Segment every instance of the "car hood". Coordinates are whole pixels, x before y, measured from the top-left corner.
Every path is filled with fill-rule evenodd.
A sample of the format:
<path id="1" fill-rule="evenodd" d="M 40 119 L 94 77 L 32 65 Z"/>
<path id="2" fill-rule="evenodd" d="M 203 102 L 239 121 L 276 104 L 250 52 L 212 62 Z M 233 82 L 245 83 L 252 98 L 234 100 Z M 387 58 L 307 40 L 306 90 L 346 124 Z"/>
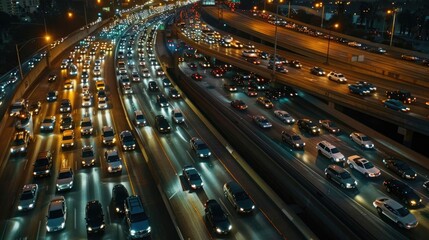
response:
<path id="1" fill-rule="evenodd" d="M 202 182 L 203 183 L 201 179 L 196 179 L 194 180 L 190 180 L 190 182 L 192 185 L 201 186 L 202 186 Z"/>
<path id="2" fill-rule="evenodd" d="M 149 222 L 148 220 L 144 220 L 146 221 L 141 221 L 130 223 L 130 228 L 131 230 L 140 231 L 144 231 L 148 229 L 150 227 Z"/>
<path id="3" fill-rule="evenodd" d="M 73 179 L 71 178 L 67 178 L 63 179 L 57 179 L 57 182 L 55 182 L 59 185 L 69 184 L 69 183 L 73 181 Z"/>
<path id="4" fill-rule="evenodd" d="M 43 127 L 47 127 L 52 126 L 52 123 L 42 123 L 41 126 Z"/>
<path id="5" fill-rule="evenodd" d="M 61 226 L 62 223 L 65 223 L 65 218 L 63 217 L 59 217 L 61 218 L 47 219 L 47 226 L 48 226 L 52 228 L 53 228 Z"/>
<path id="6" fill-rule="evenodd" d="M 102 216 L 98 216 L 100 217 L 95 217 L 91 218 L 86 221 L 87 226 L 94 228 L 101 227 L 102 224 L 104 224 L 104 220 Z"/>
<path id="7" fill-rule="evenodd" d="M 93 155 L 92 157 L 82 157 L 82 161 L 89 162 L 90 162 L 95 159 Z"/>
<path id="8" fill-rule="evenodd" d="M 223 231 L 229 231 L 229 227 L 231 226 L 230 222 L 228 220 L 225 220 L 221 221 L 215 222 L 215 227 L 221 229 Z"/>
<path id="9" fill-rule="evenodd" d="M 112 162 L 108 163 L 108 166 L 115 167 L 113 168 L 118 167 L 119 167 L 121 164 L 122 166 L 121 161 L 114 161 L 116 162 Z"/>
<path id="10" fill-rule="evenodd" d="M 332 154 L 332 157 L 336 159 L 344 159 L 345 158 L 343 154 L 341 153 L 334 153 L 336 154 Z"/>
<path id="11" fill-rule="evenodd" d="M 412 225 L 416 223 L 417 223 L 417 221 L 416 217 L 412 214 L 411 213 L 405 216 L 400 218 L 401 220 L 401 222 L 405 223 L 403 224 L 408 224 Z"/>
<path id="12" fill-rule="evenodd" d="M 43 165 L 41 166 L 34 166 L 34 171 L 38 172 L 39 171 L 44 171 L 49 169 L 49 166 L 47 165 Z"/>
<path id="13" fill-rule="evenodd" d="M 245 199 L 237 201 L 237 204 L 239 208 L 243 208 L 245 210 L 249 210 L 253 208 L 254 206 L 254 205 L 253 201 L 249 198 L 248 198 L 246 199 Z"/>
<path id="14" fill-rule="evenodd" d="M 408 201 L 412 201 L 413 200 L 417 202 L 418 204 L 421 199 L 419 195 L 418 195 L 414 192 L 407 192 L 405 195 L 405 196 Z"/>
<path id="15" fill-rule="evenodd" d="M 26 200 L 20 200 L 19 202 L 19 206 L 23 207 L 24 208 L 29 207 L 30 204 L 34 204 L 36 202 L 32 199 L 28 199 Z"/>

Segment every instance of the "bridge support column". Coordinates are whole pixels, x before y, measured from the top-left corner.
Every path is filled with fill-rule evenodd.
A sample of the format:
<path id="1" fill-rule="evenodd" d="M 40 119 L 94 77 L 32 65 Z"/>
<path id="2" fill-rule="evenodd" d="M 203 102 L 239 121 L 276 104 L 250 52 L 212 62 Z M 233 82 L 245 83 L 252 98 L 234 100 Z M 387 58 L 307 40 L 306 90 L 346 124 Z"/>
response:
<path id="1" fill-rule="evenodd" d="M 331 109 L 335 109 L 336 106 L 335 103 L 331 102 L 328 102 L 328 108 Z"/>
<path id="2" fill-rule="evenodd" d="M 414 132 L 408 129 L 402 128 L 403 127 L 398 127 L 398 133 L 404 136 L 403 139 L 403 144 L 406 146 L 410 147 L 412 146 L 413 134 Z"/>

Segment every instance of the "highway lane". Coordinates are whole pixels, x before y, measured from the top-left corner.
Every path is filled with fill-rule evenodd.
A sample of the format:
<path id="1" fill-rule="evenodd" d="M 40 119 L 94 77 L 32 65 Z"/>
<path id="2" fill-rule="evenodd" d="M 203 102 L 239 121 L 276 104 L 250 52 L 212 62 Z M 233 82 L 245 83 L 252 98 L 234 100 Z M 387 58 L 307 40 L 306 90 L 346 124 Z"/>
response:
<path id="1" fill-rule="evenodd" d="M 151 161 L 160 172 L 160 177 L 165 186 L 165 190 L 175 213 L 179 226 L 184 237 L 205 238 L 209 236 L 216 237 L 203 219 L 204 211 L 203 205 L 207 199 L 215 197 L 234 218 L 230 219 L 234 230 L 230 237 L 239 239 L 244 238 L 259 238 L 263 236 L 269 236 L 274 239 L 280 237 L 260 211 L 252 217 L 240 218 L 234 214 L 231 206 L 223 198 L 222 186 L 230 177 L 219 162 L 211 158 L 207 160 L 198 159 L 189 148 L 189 139 L 193 136 L 198 136 L 206 141 L 214 153 L 215 159 L 230 159 L 231 157 L 213 136 L 206 129 L 192 110 L 181 100 L 168 100 L 171 106 L 167 109 L 159 107 L 156 101 L 156 93 L 148 92 L 147 79 L 143 78 L 142 82 L 132 84 L 134 92 L 133 96 L 123 97 L 130 117 L 135 109 L 143 109 L 150 126 L 154 126 L 154 115 L 163 114 L 167 119 L 171 119 L 170 111 L 173 106 L 181 109 L 185 116 L 185 123 L 180 125 L 170 122 L 173 130 L 171 134 L 159 134 L 154 128 L 145 127 L 138 129 L 139 134 L 143 139 L 143 143 Z M 204 190 L 193 193 L 187 193 L 189 188 L 181 175 L 182 166 L 193 164 L 199 171 L 205 183 Z M 156 80 L 162 92 L 167 96 L 169 89 L 161 84 L 162 77 L 156 76 L 155 67 L 150 67 L 152 79 Z M 249 226 L 259 226 L 254 231 L 250 231 Z M 150 62 L 146 60 L 146 65 L 149 66 Z M 213 172 L 213 176 L 208 171 Z"/>
<path id="2" fill-rule="evenodd" d="M 102 157 L 105 149 L 101 145 L 100 128 L 105 124 L 113 125 L 119 135 L 120 130 L 128 129 L 125 118 L 116 117 L 114 121 L 112 115 L 123 116 L 117 94 L 113 91 L 110 94 L 111 98 L 110 102 L 112 107 L 109 111 L 95 111 L 94 106 L 85 110 L 81 108 L 81 89 L 76 78 L 75 89 L 69 92 L 63 91 L 63 77 L 60 77 L 55 86 L 49 86 L 45 81 L 41 81 L 37 90 L 30 97 L 30 102 L 36 99 L 44 99 L 48 89 L 59 89 L 59 98 L 64 97 L 70 98 L 75 109 L 73 113 L 76 126 L 78 126 L 82 115 L 87 112 L 93 118 L 95 131 L 94 137 L 81 138 L 80 133 L 76 132 L 77 146 L 72 150 L 63 152 L 60 148 L 60 139 L 58 127 L 54 134 L 41 135 L 38 131 L 40 119 L 47 115 L 56 115 L 58 126 L 60 117 L 57 113 L 58 102 L 50 104 L 43 104 L 43 109 L 36 122 L 37 149 L 32 150 L 32 155 L 25 168 L 26 182 L 22 181 L 20 177 L 14 176 L 12 182 L 18 182 L 12 185 L 14 196 L 18 196 L 23 183 L 31 182 L 32 170 L 31 166 L 32 162 L 39 150 L 48 149 L 55 150 L 54 174 L 50 178 L 38 181 L 42 192 L 46 190 L 46 194 L 40 194 L 37 205 L 42 207 L 36 211 L 23 215 L 12 213 L 12 217 L 6 221 L 2 230 L 2 238 L 19 238 L 31 236 L 43 236 L 54 239 L 76 237 L 82 238 L 86 236 L 84 216 L 84 207 L 87 200 L 98 199 L 102 203 L 107 225 L 104 238 L 124 239 L 128 237 L 128 231 L 123 219 L 115 216 L 110 206 L 111 190 L 114 184 L 123 183 L 128 188 L 129 192 L 145 196 L 145 208 L 150 213 L 156 213 L 151 216 L 153 231 L 152 237 L 161 239 L 165 238 L 173 239 L 177 237 L 169 216 L 166 210 L 160 205 L 162 201 L 157 188 L 143 163 L 138 166 L 139 171 L 132 174 L 131 180 L 137 183 L 144 180 L 148 186 L 134 189 L 130 183 L 126 168 L 121 174 L 114 176 L 107 174 L 107 168 Z M 75 186 L 70 192 L 64 193 L 68 206 L 68 218 L 65 231 L 51 234 L 45 234 L 45 218 L 48 201 L 55 192 L 55 176 L 61 166 L 71 166 L 75 172 Z M 96 167 L 89 169 L 81 169 L 80 162 L 80 146 L 89 144 L 93 145 L 98 157 Z M 110 82 L 113 90 L 115 84 L 114 71 L 110 66 L 114 66 L 111 55 L 106 58 L 105 68 L 111 71 L 104 73 L 106 83 Z M 131 153 L 124 153 L 117 147 L 123 160 L 128 161 L 143 158 L 138 150 Z M 10 196 L 1 199 L 4 205 L 10 205 Z M 10 170 L 21 170 L 9 163 Z M 91 91 L 95 93 L 94 84 L 91 80 Z M 55 66 L 59 70 L 59 62 Z M 17 209 L 14 201 L 13 209 Z M 9 175 L 2 175 L 3 178 Z"/>
<path id="3" fill-rule="evenodd" d="M 313 169 L 315 173 L 323 177 L 323 170 L 329 164 L 329 160 L 318 154 L 315 148 L 316 143 L 322 140 L 327 140 L 337 146 L 344 155 L 347 156 L 358 154 L 370 160 L 383 171 L 383 176 L 387 175 L 386 178 L 394 177 L 389 170 L 388 172 L 380 161 L 390 154 L 387 149 L 379 150 L 378 148 L 374 151 L 364 151 L 349 140 L 348 135 L 353 130 L 346 126 L 339 125 L 344 133 L 338 136 L 330 134 L 324 134 L 319 137 L 313 137 L 301 133 L 307 144 L 304 152 L 292 150 L 281 142 L 280 135 L 281 129 L 286 128 L 291 128 L 291 126 L 287 126 L 274 117 L 272 110 L 265 110 L 256 104 L 254 99 L 250 99 L 243 93 L 227 93 L 222 87 L 221 82 L 225 79 L 215 79 L 209 74 L 203 74 L 204 70 L 199 71 L 205 76 L 203 82 L 195 84 L 200 85 L 203 90 L 225 105 L 226 111 L 232 111 L 239 115 L 239 118 L 246 122 L 254 128 L 257 128 L 251 120 L 251 116 L 262 113 L 270 119 L 274 125 L 273 129 L 267 130 L 256 130 L 267 136 L 266 140 L 273 144 L 279 145 L 285 155 L 292 155 Z M 350 170 L 352 174 L 358 181 L 358 191 L 345 192 L 346 194 L 354 203 L 358 203 L 376 215 L 376 212 L 372 205 L 372 201 L 377 197 L 387 194 L 381 185 L 384 177 L 369 181 L 356 171 Z M 296 119 L 306 117 L 316 120 L 320 119 L 331 118 L 316 111 L 312 105 L 300 98 L 294 99 L 283 99 L 275 103 L 277 109 L 284 109 L 291 113 Z M 418 216 L 421 225 L 416 229 L 410 232 L 402 231 L 403 234 L 419 238 L 427 231 L 427 218 L 425 217 L 427 210 L 422 208 L 411 211 Z M 244 113 L 239 112 L 230 109 L 229 102 L 233 99 L 241 99 L 247 103 L 250 108 Z M 428 200 L 427 193 L 422 187 L 422 183 L 428 179 L 425 177 L 419 177 L 417 181 L 409 182 L 412 187 L 416 189 L 423 198 L 425 203 Z M 187 64 L 182 64 L 181 69 L 191 75 L 193 70 L 188 69 Z M 419 176 L 427 176 L 427 170 L 419 168 Z M 292 126 L 295 132 L 301 132 L 296 126 Z M 304 93 L 300 93 L 302 97 L 306 97 Z M 344 201 L 341 198 L 337 201 Z M 325 188 L 331 188 L 329 185 Z"/>

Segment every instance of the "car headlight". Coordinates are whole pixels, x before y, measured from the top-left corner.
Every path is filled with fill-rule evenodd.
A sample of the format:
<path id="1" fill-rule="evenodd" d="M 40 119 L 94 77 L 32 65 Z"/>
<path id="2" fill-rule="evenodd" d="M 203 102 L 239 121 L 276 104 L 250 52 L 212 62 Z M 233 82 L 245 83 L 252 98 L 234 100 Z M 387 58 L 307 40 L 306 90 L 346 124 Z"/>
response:
<path id="1" fill-rule="evenodd" d="M 65 222 L 62 222 L 60 226 L 60 227 L 62 230 L 65 226 Z"/>
<path id="2" fill-rule="evenodd" d="M 351 184 L 350 183 L 346 183 L 346 187 L 351 187 Z"/>
<path id="3" fill-rule="evenodd" d="M 195 189 L 196 188 L 196 184 L 191 184 L 191 187 Z"/>
<path id="4" fill-rule="evenodd" d="M 90 227 L 87 228 L 88 231 L 92 231 L 92 228 Z"/>
<path id="5" fill-rule="evenodd" d="M 105 224 L 101 224 L 100 228 L 103 229 L 105 226 Z"/>
<path id="6" fill-rule="evenodd" d="M 232 229 L 232 225 L 229 225 L 228 230 L 231 230 Z"/>
<path id="7" fill-rule="evenodd" d="M 51 229 L 47 224 L 46 228 L 48 232 L 52 230 Z"/>
<path id="8" fill-rule="evenodd" d="M 45 173 L 49 173 L 50 172 L 49 168 L 48 170 L 45 170 Z"/>
<path id="9" fill-rule="evenodd" d="M 416 205 L 416 201 L 415 200 L 411 200 L 410 203 L 410 205 Z"/>
<path id="10" fill-rule="evenodd" d="M 130 233 L 133 237 L 136 233 L 136 231 L 134 230 L 130 230 Z"/>
<path id="11" fill-rule="evenodd" d="M 240 208 L 239 211 L 243 212 L 245 210 L 242 208 Z"/>
<path id="12" fill-rule="evenodd" d="M 223 231 L 219 228 L 216 228 L 216 232 L 221 233 Z"/>
<path id="13" fill-rule="evenodd" d="M 19 205 L 18 208 L 18 210 L 22 210 L 23 209 L 22 206 Z M 31 206 L 31 205 L 30 204 L 30 206 Z"/>
<path id="14" fill-rule="evenodd" d="M 122 165 L 119 165 L 119 168 L 122 169 Z"/>
<path id="15" fill-rule="evenodd" d="M 108 168 L 108 171 L 112 171 L 112 167 L 110 165 Z"/>

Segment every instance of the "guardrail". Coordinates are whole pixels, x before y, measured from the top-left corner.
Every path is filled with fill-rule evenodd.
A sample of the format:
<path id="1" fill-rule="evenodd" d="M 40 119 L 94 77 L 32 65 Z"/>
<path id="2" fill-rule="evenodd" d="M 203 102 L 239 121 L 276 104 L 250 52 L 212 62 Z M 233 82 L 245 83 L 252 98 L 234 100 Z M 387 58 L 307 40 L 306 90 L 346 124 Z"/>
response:
<path id="1" fill-rule="evenodd" d="M 297 77 L 292 75 L 285 75 L 277 74 L 277 79 L 283 83 L 303 90 L 313 95 L 339 105 L 351 108 L 369 115 L 372 115 L 406 129 L 424 134 L 429 136 L 429 119 L 425 118 L 421 116 L 392 111 L 392 110 L 384 108 L 381 103 L 370 102 L 360 98 L 346 94 L 340 93 L 333 90 L 326 89 L 322 89 L 318 86 L 309 84 L 303 81 Z M 229 56 L 219 52 L 215 49 L 205 48 L 184 36 L 179 30 L 178 35 L 181 40 L 198 50 L 204 54 L 215 57 L 221 61 L 233 64 L 233 65 L 245 70 L 256 73 L 262 77 L 269 79 L 272 77 L 271 72 L 261 67 L 256 67 L 246 61 Z"/>

